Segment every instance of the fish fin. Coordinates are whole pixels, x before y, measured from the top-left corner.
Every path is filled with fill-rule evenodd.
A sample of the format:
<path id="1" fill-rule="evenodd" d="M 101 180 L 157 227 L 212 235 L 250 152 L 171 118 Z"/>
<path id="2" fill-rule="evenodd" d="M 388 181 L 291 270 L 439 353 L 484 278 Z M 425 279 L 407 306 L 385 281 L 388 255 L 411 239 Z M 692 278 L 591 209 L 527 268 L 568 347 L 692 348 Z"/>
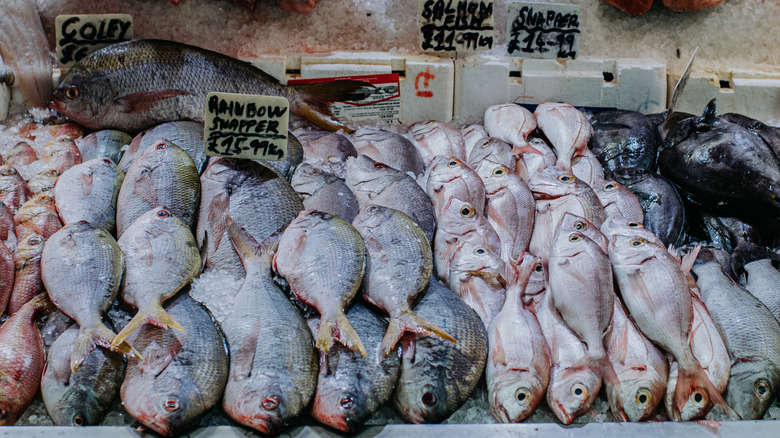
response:
<path id="1" fill-rule="evenodd" d="M 731 419 L 741 419 L 739 415 L 729 407 L 718 390 L 713 385 L 700 365 L 696 361 L 695 368 L 691 369 L 683 368 L 678 361 L 678 375 L 675 390 L 671 415 L 674 421 L 681 421 L 681 408 L 685 406 L 686 402 L 693 393 L 699 391 L 703 391 L 709 402 L 722 411 Z"/>
<path id="2" fill-rule="evenodd" d="M 627 277 L 631 288 L 641 294 L 643 302 L 648 303 L 648 307 L 647 309 L 651 315 L 655 316 L 655 309 L 652 305 L 652 301 L 650 298 L 650 294 L 644 281 L 642 277 L 642 273 L 640 269 L 636 269 L 633 271 L 627 273 Z"/>
<path id="3" fill-rule="evenodd" d="M 416 336 L 412 334 L 407 334 L 401 338 L 402 352 L 402 357 L 414 363 L 416 356 Z"/>
<path id="4" fill-rule="evenodd" d="M 714 97 L 706 106 L 701 117 L 698 120 L 699 123 L 702 124 L 710 125 L 714 123 L 717 113 L 716 103 L 716 99 Z"/>
<path id="5" fill-rule="evenodd" d="M 589 351 L 588 353 L 577 361 L 564 373 L 564 377 L 569 375 L 579 370 L 586 369 L 590 369 L 599 377 L 608 384 L 613 386 L 619 390 L 621 385 L 618 377 L 611 362 L 606 354 L 599 357 L 591 355 Z"/>
<path id="6" fill-rule="evenodd" d="M 115 351 L 119 351 L 125 354 L 132 352 L 137 358 L 141 355 L 125 342 L 117 347 L 112 347 L 111 342 L 115 339 L 116 335 L 113 331 L 104 324 L 100 323 L 92 327 L 81 327 L 72 352 L 70 364 L 72 372 L 75 372 L 86 357 L 97 346 L 101 346 Z"/>
<path id="7" fill-rule="evenodd" d="M 200 248 L 199 247 L 199 252 L 201 256 L 201 267 L 200 271 L 201 273 L 205 271 L 207 258 L 209 237 L 208 230 L 204 230 L 203 242 Z"/>
<path id="8" fill-rule="evenodd" d="M 116 336 L 110 344 L 111 348 L 115 348 L 124 342 L 129 335 L 143 326 L 147 324 L 152 324 L 165 329 L 172 328 L 180 331 L 185 332 L 183 328 L 171 315 L 167 313 L 159 303 L 154 303 L 148 307 L 139 311 L 131 320 Z"/>
<path id="9" fill-rule="evenodd" d="M 387 332 L 381 343 L 380 350 L 382 357 L 386 357 L 389 352 L 395 345 L 404 333 L 408 332 L 421 334 L 437 338 L 457 344 L 456 340 L 439 327 L 422 318 L 410 310 L 406 310 L 395 318 L 391 318 Z"/>
<path id="10" fill-rule="evenodd" d="M 61 361 L 52 362 L 51 360 L 47 360 L 44 366 L 43 373 L 51 372 L 55 380 L 56 381 L 66 386 L 68 385 L 69 381 L 72 371 L 69 362 Z"/>
<path id="11" fill-rule="evenodd" d="M 138 198 L 142 199 L 150 204 L 150 205 L 155 206 L 159 205 L 157 193 L 153 182 L 148 172 L 141 172 L 136 177 L 133 186 L 133 195 Z"/>
<path id="12" fill-rule="evenodd" d="M 500 331 L 496 330 L 495 333 L 495 338 L 496 340 L 494 345 L 490 352 L 492 357 L 492 361 L 494 366 L 499 364 L 506 365 L 507 364 L 505 352 L 501 340 Z"/>
<path id="13" fill-rule="evenodd" d="M 613 330 L 612 334 L 614 341 L 609 343 L 617 347 L 613 356 L 615 360 L 621 363 L 625 363 L 628 347 L 628 337 L 629 327 L 630 321 L 627 321 L 624 325 L 621 330 L 617 331 Z"/>
<path id="14" fill-rule="evenodd" d="M 253 368 L 254 360 L 257 348 L 257 343 L 259 336 L 260 324 L 261 322 L 258 317 L 252 327 L 235 352 L 233 360 L 231 364 L 231 374 L 233 378 L 246 378 L 250 376 Z"/>
<path id="15" fill-rule="evenodd" d="M 158 377 L 171 363 L 183 346 L 178 338 L 174 338 L 171 342 L 164 346 L 152 349 L 143 361 L 141 371 Z"/>
<path id="16" fill-rule="evenodd" d="M 212 231 L 212 251 L 217 252 L 226 230 L 226 217 L 229 211 L 229 195 L 224 192 L 213 197 L 209 205 L 208 222 Z"/>
<path id="17" fill-rule="evenodd" d="M 681 267 L 683 271 L 688 275 L 702 247 L 699 243 L 693 249 L 693 250 L 683 256 L 681 260 Z M 670 243 L 670 247 L 672 246 Z"/>
<path id="18" fill-rule="evenodd" d="M 541 152 L 527 143 L 523 144 L 514 145 L 510 153 L 514 155 L 527 154 L 532 154 L 543 155 Z"/>
<path id="19" fill-rule="evenodd" d="M 316 341 L 316 347 L 321 350 L 324 355 L 336 340 L 345 346 L 359 353 L 362 357 L 366 357 L 366 351 L 357 333 L 352 326 L 343 310 L 338 309 L 335 315 L 326 316 L 322 315 Z"/>
<path id="20" fill-rule="evenodd" d="M 226 224 L 229 237 L 232 244 L 245 266 L 252 260 L 261 260 L 265 261 L 270 265 L 272 258 L 278 247 L 279 240 L 281 236 L 283 229 L 278 230 L 272 234 L 259 244 L 252 235 L 248 233 L 244 227 L 234 222 L 229 214 L 226 219 Z"/>
<path id="21" fill-rule="evenodd" d="M 121 108 L 121 112 L 128 113 L 138 113 L 148 111 L 162 101 L 168 99 L 178 96 L 192 94 L 184 90 L 168 89 L 163 90 L 152 90 L 133 93 L 117 98 L 114 100 Z"/>
<path id="22" fill-rule="evenodd" d="M 335 102 L 347 100 L 358 94 L 364 95 L 369 91 L 377 88 L 366 82 L 351 80 L 335 81 L 294 86 L 300 93 L 300 99 L 292 105 L 295 112 L 321 128 L 332 132 L 343 130 L 353 134 L 354 130 L 348 127 L 335 118 L 328 106 Z"/>

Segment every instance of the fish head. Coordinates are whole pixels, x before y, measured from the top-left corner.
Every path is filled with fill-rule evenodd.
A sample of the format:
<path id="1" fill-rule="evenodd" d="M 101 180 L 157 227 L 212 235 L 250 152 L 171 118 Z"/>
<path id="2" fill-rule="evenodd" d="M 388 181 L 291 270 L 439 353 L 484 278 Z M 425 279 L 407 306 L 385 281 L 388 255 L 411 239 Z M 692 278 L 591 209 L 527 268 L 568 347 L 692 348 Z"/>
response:
<path id="1" fill-rule="evenodd" d="M 328 173 L 306 162 L 303 162 L 297 166 L 290 183 L 297 193 L 309 197 L 326 185 Z"/>
<path id="2" fill-rule="evenodd" d="M 439 223 L 439 227 L 451 234 L 462 236 L 470 232 L 476 231 L 479 226 L 487 225 L 487 221 L 475 208 L 472 204 L 454 197 L 450 197 L 448 202 L 444 205 Z"/>
<path id="3" fill-rule="evenodd" d="M 453 412 L 448 405 L 448 397 L 446 386 L 453 384 L 445 382 L 446 378 L 442 376 L 440 380 L 426 376 L 422 373 L 412 373 L 405 377 L 411 381 L 399 383 L 393 395 L 393 402 L 396 409 L 409 421 L 416 424 L 439 423 L 443 421 Z"/>
<path id="4" fill-rule="evenodd" d="M 111 84 L 107 75 L 92 71 L 86 67 L 78 64 L 72 67 L 63 77 L 53 93 L 53 101 L 50 106 L 82 125 L 90 128 L 94 128 L 100 125 L 108 112 L 116 104 L 114 95 L 116 87 Z"/>
<path id="5" fill-rule="evenodd" d="M 320 422 L 343 432 L 351 433 L 358 428 L 368 419 L 371 413 L 365 408 L 369 405 L 365 395 L 342 375 L 343 378 L 336 374 L 323 379 L 321 375 L 310 414 Z"/>
<path id="6" fill-rule="evenodd" d="M 617 201 L 620 194 L 620 189 L 624 187 L 614 180 L 603 179 L 596 183 L 593 188 L 599 200 L 604 208 Z"/>
<path id="7" fill-rule="evenodd" d="M 491 399 L 490 406 L 493 417 L 504 423 L 520 422 L 529 417 L 534 411 L 546 393 L 546 381 L 540 374 L 522 370 L 510 369 L 504 374 L 502 379 L 493 379 L 493 386 L 489 392 Z"/>
<path id="8" fill-rule="evenodd" d="M 514 173 L 506 166 L 486 160 L 481 162 L 478 168 L 478 174 L 483 182 L 484 184 L 486 195 L 494 195 L 506 187 L 510 184 L 510 180 Z"/>
<path id="9" fill-rule="evenodd" d="M 555 367 L 551 373 L 550 386 L 547 395 L 549 405 L 558 419 L 565 424 L 570 424 L 578 417 L 588 410 L 597 396 L 601 386 L 601 380 L 591 368 L 584 368 L 573 370 Z"/>
<path id="10" fill-rule="evenodd" d="M 580 180 L 571 172 L 559 169 L 553 166 L 547 166 L 536 171 L 531 174 L 528 184 L 536 200 L 556 199 L 561 197 L 578 193 L 584 183 Z"/>
<path id="11" fill-rule="evenodd" d="M 172 436 L 178 432 L 182 426 L 189 424 L 194 419 L 193 413 L 197 412 L 198 408 L 194 406 L 195 402 L 181 395 L 179 391 L 162 388 L 157 388 L 155 382 L 151 379 L 145 379 L 132 388 L 125 389 L 123 384 L 122 399 L 125 407 L 131 415 L 147 427 L 164 436 Z"/>
<path id="12" fill-rule="evenodd" d="M 286 392 L 275 383 L 258 381 L 246 382 L 225 392 L 223 403 L 223 409 L 231 418 L 240 423 L 266 434 L 278 434 L 288 421 L 288 411 L 294 411 L 288 404 L 288 398 Z M 230 382 L 231 386 L 239 382 Z"/>
<path id="13" fill-rule="evenodd" d="M 345 183 L 354 191 L 358 191 L 374 193 L 379 193 L 395 179 L 393 178 L 398 171 L 383 163 L 374 160 L 366 155 L 360 155 L 355 158 L 348 158 L 346 162 L 346 176 Z"/>
<path id="14" fill-rule="evenodd" d="M 14 255 L 14 259 L 18 262 L 22 262 L 31 260 L 40 257 L 43 250 L 46 239 L 42 236 L 32 231 L 26 238 L 19 243 L 15 254 Z"/>
<path id="15" fill-rule="evenodd" d="M 650 416 L 661 401 L 665 390 L 665 386 L 666 382 L 662 379 L 651 380 L 648 376 L 639 376 L 632 378 L 624 379 L 623 375 L 619 375 L 620 386 L 607 385 L 608 396 L 610 403 L 610 410 L 623 421 L 627 421 L 636 422 L 644 420 Z"/>
<path id="16" fill-rule="evenodd" d="M 98 406 L 98 401 L 86 392 L 90 390 L 87 387 L 78 385 L 60 385 L 60 389 L 63 393 L 57 402 L 52 404 L 48 411 L 56 425 L 71 426 L 84 426 L 98 424 L 102 418 L 105 407 Z"/>
<path id="17" fill-rule="evenodd" d="M 431 198 L 438 195 L 446 186 L 451 187 L 458 185 L 462 187 L 466 191 L 465 195 L 471 197 L 471 193 L 476 193 L 483 184 L 477 173 L 461 160 L 451 156 L 443 160 L 437 160 L 433 162 L 429 173 L 426 191 Z"/>
<path id="18" fill-rule="evenodd" d="M 639 235 L 633 233 L 629 235 L 621 234 L 613 234 L 610 239 L 609 252 L 610 259 L 613 265 L 639 265 L 648 259 L 656 257 L 660 253 L 665 252 L 666 248 L 658 244 Z"/>
<path id="19" fill-rule="evenodd" d="M 375 229 L 388 221 L 392 221 L 392 217 L 397 214 L 404 214 L 391 208 L 374 204 L 369 204 L 362 208 L 359 213 L 352 222 L 353 227 L 360 231 L 361 233 L 365 230 L 371 230 Z"/>
<path id="20" fill-rule="evenodd" d="M 746 420 L 762 418 L 775 399 L 779 390 L 773 382 L 778 382 L 777 371 L 774 367 L 774 373 L 767 359 L 755 362 L 737 362 L 732 368 L 727 387 L 724 395 L 727 403 L 741 418 Z"/>
<path id="21" fill-rule="evenodd" d="M 21 180 L 23 181 L 22 177 L 14 167 L 10 165 L 2 165 L 0 168 L 0 188 L 4 188 L 8 187 L 12 184 L 17 184 Z"/>
<path id="22" fill-rule="evenodd" d="M 500 254 L 493 251 L 485 245 L 481 238 L 472 239 L 467 237 L 454 253 L 451 265 L 451 270 L 465 272 L 479 276 L 494 276 L 504 282 L 502 277 L 506 269 L 505 262 L 501 259 Z"/>

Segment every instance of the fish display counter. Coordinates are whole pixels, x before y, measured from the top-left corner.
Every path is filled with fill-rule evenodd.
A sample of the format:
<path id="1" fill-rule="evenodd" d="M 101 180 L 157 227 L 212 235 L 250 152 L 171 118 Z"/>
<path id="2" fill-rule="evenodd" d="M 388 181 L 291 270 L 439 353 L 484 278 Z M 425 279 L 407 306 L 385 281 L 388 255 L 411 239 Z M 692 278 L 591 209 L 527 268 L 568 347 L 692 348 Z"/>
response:
<path id="1" fill-rule="evenodd" d="M 524 434 L 597 436 L 652 435 L 772 436 L 780 418 L 780 277 L 777 227 L 780 223 L 780 95 L 778 54 L 780 4 L 755 0 L 572 1 L 188 0 L 9 0 L 0 16 L 0 371 L 0 430 L 16 436 L 121 435 L 459 436 Z"/>

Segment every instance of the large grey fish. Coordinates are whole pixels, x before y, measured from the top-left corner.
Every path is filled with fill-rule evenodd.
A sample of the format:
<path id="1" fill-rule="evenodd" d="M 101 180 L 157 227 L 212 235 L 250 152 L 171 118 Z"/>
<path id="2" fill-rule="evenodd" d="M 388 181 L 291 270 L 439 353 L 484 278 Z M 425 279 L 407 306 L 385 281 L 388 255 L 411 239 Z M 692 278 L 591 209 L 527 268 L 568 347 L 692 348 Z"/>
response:
<path id="1" fill-rule="evenodd" d="M 120 394 L 123 406 L 131 416 L 147 427 L 164 436 L 173 436 L 192 424 L 197 418 L 217 404 L 221 397 L 228 377 L 228 362 L 225 341 L 206 309 L 189 297 L 188 293 L 183 293 L 168 304 L 165 310 L 183 326 L 184 333 L 149 325 L 144 326 L 130 337 L 130 342 L 137 346 L 143 359 L 132 357 L 128 359 L 125 379 L 121 385 Z"/>
<path id="2" fill-rule="evenodd" d="M 363 208 L 352 223 L 363 239 L 367 253 L 365 273 L 362 284 L 362 296 L 369 302 L 390 315 L 389 326 L 379 348 L 380 359 L 387 357 L 405 333 L 409 332 L 433 336 L 456 343 L 454 338 L 438 327 L 421 318 L 412 311 L 412 303 L 427 287 L 433 267 L 431 247 L 422 230 L 414 221 L 402 212 L 390 208 L 374 205 Z"/>
<path id="3" fill-rule="evenodd" d="M 60 310 L 79 324 L 80 332 L 71 357 L 70 366 L 74 372 L 89 353 L 98 345 L 109 349 L 116 335 L 103 321 L 103 317 L 116 299 L 124 267 L 124 257 L 121 249 L 114 239 L 107 231 L 85 222 L 79 222 L 63 228 L 53 235 L 46 243 L 41 256 L 41 278 L 51 299 Z M 126 354 L 131 352 L 131 347 L 126 342 L 115 349 Z"/>
<path id="4" fill-rule="evenodd" d="M 60 335 L 48 351 L 48 356 L 41 382 L 41 391 L 46 409 L 55 424 L 63 426 L 76 426 L 97 425 L 108 411 L 114 399 L 117 395 L 124 376 L 125 368 L 124 358 L 119 354 L 101 349 L 96 349 L 90 352 L 76 371 L 72 372 L 70 366 L 70 359 L 79 331 L 75 324 Z"/>
<path id="5" fill-rule="evenodd" d="M 225 223 L 228 215 L 236 222 L 242 225 L 256 241 L 261 241 L 292 221 L 303 207 L 300 199 L 288 182 L 266 167 L 249 160 L 220 158 L 213 160 L 201 177 L 202 198 L 199 211 L 196 238 L 198 246 L 202 248 L 206 241 L 206 268 L 226 270 L 236 277 L 244 276 L 244 267 L 230 242 Z"/>
<path id="6" fill-rule="evenodd" d="M 430 120 L 430 121 L 415 123 L 409 127 L 409 133 L 426 166 L 428 166 L 435 156 L 443 156 L 454 157 L 462 161 L 467 161 L 464 139 L 459 130 L 447 123 L 439 121 Z"/>
<path id="7" fill-rule="evenodd" d="M 148 148 L 135 160 L 128 170 L 118 196 L 116 217 L 117 233 L 118 238 L 143 214 L 159 206 L 165 207 L 191 228 L 194 226 L 200 197 L 200 187 L 199 174 L 193 161 L 187 152 L 169 141 L 161 139 Z"/>
<path id="8" fill-rule="evenodd" d="M 589 144 L 590 148 L 604 166 L 606 171 L 610 173 L 621 168 L 630 168 L 642 171 L 654 171 L 656 166 L 656 157 L 660 140 L 656 129 L 646 115 L 633 111 L 613 110 L 611 111 L 602 111 L 594 115 L 591 121 L 593 129 L 593 134 Z"/>
<path id="9" fill-rule="evenodd" d="M 422 158 L 417 150 L 409 140 L 399 134 L 373 127 L 360 127 L 352 136 L 352 142 L 360 155 L 367 155 L 376 161 L 384 163 L 396 169 L 416 175 L 423 174 L 424 166 Z"/>
<path id="10" fill-rule="evenodd" d="M 484 370 L 488 351 L 487 337 L 484 325 L 474 311 L 464 304 L 460 298 L 436 279 L 431 279 L 426 293 L 414 309 L 419 316 L 437 325 L 457 339 L 457 344 L 431 337 L 419 335 L 407 335 L 402 341 L 403 349 L 400 375 L 392 399 L 393 407 L 408 421 L 415 423 L 438 423 L 444 421 L 464 403 L 474 389 Z"/>
<path id="11" fill-rule="evenodd" d="M 107 158 L 115 163 L 119 163 L 123 155 L 123 148 L 131 143 L 132 137 L 128 134 L 124 132 L 115 130 L 102 130 L 94 132 L 76 140 L 76 143 L 82 155 L 82 162 L 84 162 L 99 158 Z"/>
<path id="12" fill-rule="evenodd" d="M 697 284 L 701 290 L 702 298 L 725 342 L 731 358 L 731 375 L 724 395 L 728 405 L 744 419 L 760 419 L 776 398 L 780 387 L 780 326 L 770 311 L 756 298 L 740 287 L 724 274 L 720 265 L 709 252 L 702 252 L 698 260 L 701 264 L 694 265 L 692 269 L 697 277 Z"/>
<path id="13" fill-rule="evenodd" d="M 324 354 L 337 341 L 358 352 L 365 357 L 366 353 L 363 344 L 345 314 L 345 310 L 357 293 L 364 275 L 366 250 L 363 240 L 358 231 L 347 222 L 337 216 L 312 210 L 302 210 L 285 230 L 281 237 L 278 250 L 274 257 L 273 264 L 275 270 L 289 283 L 292 293 L 301 301 L 315 308 L 321 315 L 320 327 L 316 337 L 316 345 Z"/>
<path id="14" fill-rule="evenodd" d="M 228 230 L 231 241 L 242 260 L 247 274 L 243 284 L 234 299 L 232 309 L 222 322 L 222 328 L 230 347 L 230 369 L 222 405 L 223 409 L 233 420 L 266 434 L 278 434 L 288 421 L 301 414 L 308 405 L 315 390 L 317 379 L 317 355 L 311 333 L 300 313 L 274 282 L 271 270 L 273 256 L 279 241 L 279 234 L 274 233 L 259 244 L 238 224 L 228 217 Z"/>
<path id="15" fill-rule="evenodd" d="M 304 162 L 299 165 L 292 176 L 291 185 L 302 199 L 304 208 L 330 213 L 345 219 L 348 223 L 353 221 L 359 210 L 357 199 L 343 180 L 335 175 L 327 172 L 308 163 Z"/>
<path id="16" fill-rule="evenodd" d="M 174 295 L 200 274 L 202 267 L 201 257 L 190 229 L 169 210 L 163 207 L 158 207 L 141 215 L 126 231 L 117 242 L 124 255 L 125 270 L 121 286 L 121 297 L 124 302 L 138 310 L 135 316 L 117 335 L 111 345 L 115 347 L 123 342 L 130 334 L 146 324 L 152 324 L 164 328 L 172 328 L 184 331 L 179 323 L 163 310 L 163 303 Z"/>
<path id="17" fill-rule="evenodd" d="M 126 143 L 128 147 L 121 156 L 121 161 L 115 161 L 123 172 L 127 172 L 132 162 L 136 159 L 151 146 L 156 144 L 158 139 L 165 139 L 185 150 L 191 157 L 200 174 L 204 171 L 208 162 L 208 156 L 206 156 L 203 142 L 204 136 L 204 124 L 191 121 L 172 121 L 155 126 L 138 135 L 130 142 Z"/>
<path id="18" fill-rule="evenodd" d="M 116 221 L 117 200 L 124 178 L 124 173 L 108 158 L 96 158 L 66 170 L 58 179 L 54 189 L 54 197 L 59 200 L 56 204 L 58 213 L 64 225 L 66 225 L 84 220 L 109 231 L 113 231 Z"/>
<path id="19" fill-rule="evenodd" d="M 423 230 L 428 240 L 432 241 L 435 228 L 435 217 L 433 204 L 428 196 L 412 177 L 402 172 L 375 161 L 364 155 L 347 161 L 347 175 L 346 182 L 355 195 L 361 208 L 369 204 L 374 204 L 391 208 L 401 211 L 413 219 Z"/>
<path id="20" fill-rule="evenodd" d="M 365 358 L 347 348 L 337 344 L 324 356 L 321 352 L 320 367 L 315 396 L 311 408 L 311 416 L 321 423 L 347 433 L 356 431 L 377 411 L 390 399 L 400 372 L 400 357 L 396 354 L 390 355 L 380 362 L 375 359 L 381 355 L 378 348 L 387 328 L 387 324 L 361 303 L 356 303 L 346 314 L 366 346 L 367 354 Z M 308 320 L 313 332 L 317 330 L 319 319 L 313 318 Z"/>
<path id="21" fill-rule="evenodd" d="M 84 58 L 63 75 L 53 97 L 53 107 L 87 128 L 96 129 L 112 128 L 129 132 L 136 132 L 154 125 L 174 120 L 188 120 L 203 121 L 207 94 L 214 91 L 233 93 L 269 95 L 286 97 L 290 105 L 290 112 L 304 117 L 323 128 L 332 131 L 344 128 L 343 124 L 334 118 L 326 106 L 333 102 L 343 100 L 350 94 L 361 89 L 367 84 L 356 81 L 342 81 L 311 85 L 291 86 L 282 85 L 268 75 L 248 63 L 211 51 L 171 41 L 155 40 L 132 40 L 103 47 Z"/>

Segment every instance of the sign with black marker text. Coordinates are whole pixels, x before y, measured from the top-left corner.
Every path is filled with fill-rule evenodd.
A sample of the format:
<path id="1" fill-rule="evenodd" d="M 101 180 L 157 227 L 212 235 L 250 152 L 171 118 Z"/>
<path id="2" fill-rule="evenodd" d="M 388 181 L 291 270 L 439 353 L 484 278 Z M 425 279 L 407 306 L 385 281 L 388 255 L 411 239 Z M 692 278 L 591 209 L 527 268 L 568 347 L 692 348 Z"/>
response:
<path id="1" fill-rule="evenodd" d="M 530 58 L 568 58 L 575 59 L 578 54 L 581 30 L 580 13 L 580 7 L 572 4 L 518 2 L 509 4 L 507 27 L 507 51 L 509 55 Z"/>
<path id="2" fill-rule="evenodd" d="M 420 48 L 424 51 L 479 51 L 492 49 L 494 40 L 493 1 L 463 0 L 419 0 L 418 16 Z"/>
<path id="3" fill-rule="evenodd" d="M 59 64 L 63 66 L 71 66 L 89 54 L 108 45 L 132 39 L 132 16 L 125 14 L 88 14 L 86 15 L 60 15 L 55 18 L 55 29 L 57 56 Z"/>

